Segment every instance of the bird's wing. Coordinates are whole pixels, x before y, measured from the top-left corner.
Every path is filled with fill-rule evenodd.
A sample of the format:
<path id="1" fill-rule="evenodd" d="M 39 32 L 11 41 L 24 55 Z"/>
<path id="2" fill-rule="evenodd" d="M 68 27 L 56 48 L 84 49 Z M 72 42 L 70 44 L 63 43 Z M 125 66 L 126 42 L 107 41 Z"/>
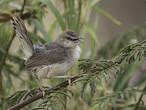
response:
<path id="1" fill-rule="evenodd" d="M 66 51 L 65 48 L 58 46 L 58 47 L 51 49 L 47 50 L 46 48 L 43 49 L 38 52 L 34 53 L 34 55 L 28 59 L 28 62 L 27 60 L 26 65 L 28 69 L 31 68 L 39 66 L 48 65 L 54 64 L 56 63 L 60 63 L 64 61 L 68 56 Z"/>
<path id="2" fill-rule="evenodd" d="M 19 16 L 14 16 L 16 17 L 12 17 L 11 20 L 13 24 L 14 30 L 15 28 L 16 34 L 17 34 L 21 44 L 23 48 L 23 51 L 25 55 L 27 58 L 31 56 L 33 54 L 33 50 L 34 50 L 32 41 L 30 40 L 30 36 L 27 30 L 23 21 Z"/>

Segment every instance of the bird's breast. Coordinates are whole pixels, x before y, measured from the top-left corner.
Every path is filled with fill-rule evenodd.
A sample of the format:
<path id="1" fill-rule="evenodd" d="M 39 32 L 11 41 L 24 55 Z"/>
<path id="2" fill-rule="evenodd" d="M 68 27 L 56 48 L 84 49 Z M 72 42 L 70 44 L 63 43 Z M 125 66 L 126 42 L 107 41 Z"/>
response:
<path id="1" fill-rule="evenodd" d="M 77 46 L 77 47 L 73 49 L 70 51 L 69 50 L 70 55 L 71 56 L 67 58 L 63 63 L 59 63 L 51 65 L 50 68 L 50 73 L 47 75 L 52 76 L 59 76 L 63 75 L 71 69 L 75 63 L 80 57 L 81 50 L 79 46 Z"/>
<path id="2" fill-rule="evenodd" d="M 72 58 L 75 62 L 76 61 L 80 58 L 81 50 L 79 46 L 78 46 L 72 50 Z"/>

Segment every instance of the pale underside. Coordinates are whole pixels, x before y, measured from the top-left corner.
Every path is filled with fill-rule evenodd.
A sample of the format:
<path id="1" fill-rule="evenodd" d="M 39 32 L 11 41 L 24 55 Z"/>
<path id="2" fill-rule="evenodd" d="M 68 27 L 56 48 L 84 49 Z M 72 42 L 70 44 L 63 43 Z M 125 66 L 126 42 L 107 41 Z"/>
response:
<path id="1" fill-rule="evenodd" d="M 37 78 L 42 79 L 54 78 L 56 76 L 62 76 L 66 75 L 66 73 L 70 70 L 74 63 L 75 62 L 70 63 L 69 61 L 68 63 L 67 62 L 59 64 L 54 64 L 46 66 L 43 66 L 39 68 L 40 67 L 38 67 L 36 72 L 33 73 L 37 75 Z"/>

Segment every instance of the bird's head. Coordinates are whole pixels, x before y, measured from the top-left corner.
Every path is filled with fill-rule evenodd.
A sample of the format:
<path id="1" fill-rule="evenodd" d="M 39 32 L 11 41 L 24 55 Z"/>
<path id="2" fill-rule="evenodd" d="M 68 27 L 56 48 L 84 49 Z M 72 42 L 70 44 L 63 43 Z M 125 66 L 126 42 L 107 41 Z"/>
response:
<path id="1" fill-rule="evenodd" d="M 57 40 L 57 44 L 58 43 L 63 46 L 69 48 L 73 48 L 77 46 L 78 45 L 79 45 L 81 39 L 82 39 L 77 33 L 72 30 L 68 30 L 64 32 L 57 38 L 56 42 Z"/>

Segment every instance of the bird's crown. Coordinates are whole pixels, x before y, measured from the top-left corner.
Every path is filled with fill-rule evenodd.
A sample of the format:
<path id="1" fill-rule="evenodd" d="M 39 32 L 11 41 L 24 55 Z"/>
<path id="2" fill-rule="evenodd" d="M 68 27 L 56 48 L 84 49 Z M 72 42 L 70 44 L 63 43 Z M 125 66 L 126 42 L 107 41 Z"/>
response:
<path id="1" fill-rule="evenodd" d="M 71 30 L 66 30 L 64 33 L 64 37 L 69 40 L 72 41 L 77 41 L 81 39 L 81 38 L 75 31 Z"/>

